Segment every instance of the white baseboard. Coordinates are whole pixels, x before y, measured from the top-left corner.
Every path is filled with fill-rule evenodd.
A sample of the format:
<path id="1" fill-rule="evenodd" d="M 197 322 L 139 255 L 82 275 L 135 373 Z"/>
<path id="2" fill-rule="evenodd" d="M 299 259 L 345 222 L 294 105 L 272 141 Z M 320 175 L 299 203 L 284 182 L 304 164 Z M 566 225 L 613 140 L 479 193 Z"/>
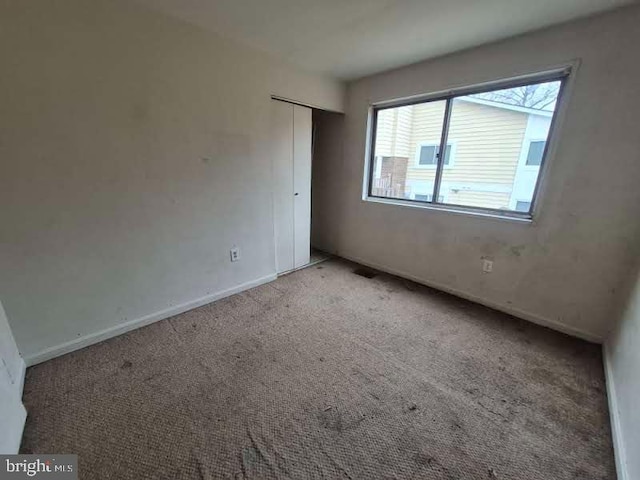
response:
<path id="1" fill-rule="evenodd" d="M 617 398 L 610 356 L 610 348 L 605 341 L 603 345 L 603 356 L 606 386 L 610 418 L 611 428 L 617 475 L 618 480 L 629 480 L 626 467 L 626 454 L 622 437 L 621 425 L 617 403 Z"/>
<path id="2" fill-rule="evenodd" d="M 272 274 L 194 300 L 135 319 L 78 338 L 43 350 L 25 357 L 26 366 L 31 366 L 74 351 L 133 330 L 207 304 L 231 295 L 236 294 L 274 280 L 278 277 Z"/>
<path id="3" fill-rule="evenodd" d="M 595 343 L 602 344 L 604 340 L 601 336 L 556 322 L 516 308 L 487 300 L 446 285 L 441 284 L 420 278 L 405 272 L 378 264 L 341 252 L 336 255 L 338 256 L 369 267 L 394 275 L 408 279 L 420 284 L 448 293 L 503 312 L 539 325 L 543 326 Z"/>

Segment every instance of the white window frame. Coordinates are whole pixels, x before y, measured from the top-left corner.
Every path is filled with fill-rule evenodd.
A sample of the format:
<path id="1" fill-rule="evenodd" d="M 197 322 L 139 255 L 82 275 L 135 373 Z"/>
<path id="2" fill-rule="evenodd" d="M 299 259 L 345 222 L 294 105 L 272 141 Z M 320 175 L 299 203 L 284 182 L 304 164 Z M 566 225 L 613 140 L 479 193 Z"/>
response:
<path id="1" fill-rule="evenodd" d="M 418 144 L 416 148 L 415 163 L 415 168 L 431 170 L 435 170 L 437 167 L 437 155 L 436 158 L 436 164 L 424 165 L 419 163 L 422 148 L 427 146 L 440 147 L 440 141 L 425 141 Z M 456 144 L 455 140 L 448 139 L 447 144 L 450 148 L 449 164 L 443 164 L 444 169 L 452 169 L 455 162 Z"/>
<path id="2" fill-rule="evenodd" d="M 490 82 L 435 92 L 434 93 L 372 103 L 369 108 L 366 149 L 365 170 L 363 178 L 363 193 L 362 200 L 379 203 L 444 211 L 456 214 L 471 214 L 491 218 L 531 222 L 537 212 L 542 192 L 546 186 L 550 160 L 555 152 L 562 121 L 566 115 L 567 98 L 574 81 L 574 74 L 581 62 L 577 60 L 551 69 Z M 448 131 L 453 100 L 457 97 L 550 81 L 560 81 L 561 83 L 555 110 L 552 115 L 551 125 L 541 166 L 528 166 L 539 169 L 530 211 L 525 213 L 508 210 L 468 206 L 450 205 L 443 203 L 435 203 L 408 201 L 401 199 L 375 196 L 371 194 L 373 160 L 376 131 L 377 115 L 380 110 L 443 100 L 448 101 L 443 128 L 442 142 L 448 143 Z M 433 195 L 440 195 L 443 167 L 439 161 Z"/>

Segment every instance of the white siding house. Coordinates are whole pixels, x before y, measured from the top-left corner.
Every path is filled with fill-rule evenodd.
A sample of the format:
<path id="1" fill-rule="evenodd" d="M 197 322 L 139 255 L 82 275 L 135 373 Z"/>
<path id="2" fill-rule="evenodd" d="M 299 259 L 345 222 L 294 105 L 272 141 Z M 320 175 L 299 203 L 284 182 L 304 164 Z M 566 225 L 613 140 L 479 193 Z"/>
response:
<path id="1" fill-rule="evenodd" d="M 517 106 L 469 97 L 455 99 L 453 103 L 439 201 L 448 204 L 528 211 L 530 206 L 550 125 L 553 112 Z M 439 149 L 444 115 L 445 101 L 439 101 L 379 111 L 375 152 L 376 164 L 374 171 L 374 194 L 417 200 L 431 201 L 436 170 L 435 154 Z M 390 186 L 386 190 L 377 192 L 375 187 L 381 185 Z M 382 168 L 389 159 L 393 162 L 393 167 Z M 393 181 L 384 179 L 393 172 Z"/>

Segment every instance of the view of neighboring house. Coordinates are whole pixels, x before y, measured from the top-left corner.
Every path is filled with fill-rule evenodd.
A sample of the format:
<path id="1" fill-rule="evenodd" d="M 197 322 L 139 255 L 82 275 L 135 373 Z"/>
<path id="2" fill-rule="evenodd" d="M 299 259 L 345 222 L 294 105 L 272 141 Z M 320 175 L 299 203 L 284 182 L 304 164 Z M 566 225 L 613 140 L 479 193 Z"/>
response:
<path id="1" fill-rule="evenodd" d="M 534 109 L 468 96 L 456 98 L 453 102 L 439 198 L 439 203 L 496 209 L 504 209 L 529 212 L 552 117 L 553 111 Z M 372 194 L 378 196 L 424 201 L 432 199 L 446 101 L 435 101 L 408 106 L 380 110 L 378 114 Z"/>

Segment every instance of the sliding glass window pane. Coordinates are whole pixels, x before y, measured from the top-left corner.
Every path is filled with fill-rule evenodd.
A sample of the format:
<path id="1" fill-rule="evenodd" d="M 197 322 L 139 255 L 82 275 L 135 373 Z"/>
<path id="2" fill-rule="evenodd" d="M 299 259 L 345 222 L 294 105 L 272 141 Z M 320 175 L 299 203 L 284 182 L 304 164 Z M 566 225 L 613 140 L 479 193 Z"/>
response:
<path id="1" fill-rule="evenodd" d="M 414 105 L 378 110 L 377 115 L 373 168 L 371 178 L 371 193 L 374 196 L 428 202 L 432 199 L 435 176 L 443 126 L 446 101 L 434 101 Z"/>
<path id="2" fill-rule="evenodd" d="M 439 194 L 444 197 L 444 203 L 463 206 L 514 211 L 528 211 L 532 202 L 561 82 L 555 81 L 454 98 L 452 106 L 447 145 L 451 145 L 449 164 L 444 166 Z"/>

